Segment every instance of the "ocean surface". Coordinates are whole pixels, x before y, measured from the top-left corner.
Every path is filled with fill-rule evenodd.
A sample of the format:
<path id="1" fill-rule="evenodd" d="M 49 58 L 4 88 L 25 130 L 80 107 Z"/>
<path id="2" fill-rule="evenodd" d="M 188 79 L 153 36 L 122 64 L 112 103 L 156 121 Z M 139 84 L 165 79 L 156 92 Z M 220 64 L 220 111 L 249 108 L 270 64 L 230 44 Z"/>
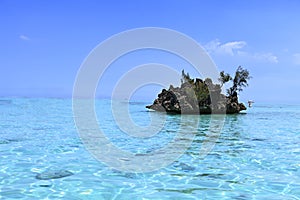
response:
<path id="1" fill-rule="evenodd" d="M 157 169 L 153 171 L 140 173 L 118 169 L 93 155 L 78 133 L 75 125 L 71 99 L 0 98 L 0 199 L 107 199 L 217 199 L 289 199 L 300 199 L 300 105 L 266 105 L 255 103 L 252 108 L 248 108 L 247 114 L 216 116 L 205 115 L 201 116 L 192 115 L 184 117 L 147 111 L 144 106 L 152 102 L 133 102 L 129 103 L 129 109 L 132 121 L 136 124 L 142 126 L 148 126 L 151 114 L 152 119 L 164 122 L 162 129 L 155 135 L 147 137 L 132 136 L 124 133 L 118 126 L 112 114 L 110 100 L 96 100 L 95 107 L 98 120 L 102 130 L 107 138 L 114 146 L 138 156 L 150 154 L 161 148 L 160 154 L 168 150 L 176 152 L 183 148 L 181 144 L 187 141 L 191 142 L 187 149 L 164 167 L 159 167 L 160 155 L 154 153 L 153 159 L 149 166 L 157 164 Z M 172 141 L 179 148 L 164 149 Z M 111 160 L 116 159 L 116 155 L 104 154 Z M 183 135 L 178 139 L 173 140 L 178 132 Z M 128 106 L 125 102 L 119 102 L 119 106 Z M 141 161 L 137 166 L 148 167 Z M 50 172 L 55 175 L 60 177 L 51 177 Z M 125 159 L 121 163 L 131 162 Z M 213 123 L 222 124 L 221 127 Z"/>

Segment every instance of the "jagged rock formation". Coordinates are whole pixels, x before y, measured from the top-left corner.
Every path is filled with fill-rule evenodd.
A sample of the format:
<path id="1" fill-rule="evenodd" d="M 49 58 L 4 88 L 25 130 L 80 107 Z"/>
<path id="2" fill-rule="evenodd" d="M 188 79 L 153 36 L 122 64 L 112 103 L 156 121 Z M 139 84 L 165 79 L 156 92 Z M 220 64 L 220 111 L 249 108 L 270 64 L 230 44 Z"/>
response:
<path id="1" fill-rule="evenodd" d="M 229 96 L 225 96 L 224 94 L 221 94 L 221 88 L 219 84 L 213 84 L 210 78 L 208 78 L 204 81 L 198 78 L 195 80 L 190 78 L 188 74 L 186 76 L 183 70 L 183 78 L 181 86 L 175 88 L 171 85 L 168 90 L 164 89 L 162 91 L 155 100 L 152 105 L 145 106 L 146 108 L 151 109 L 158 111 L 177 114 L 231 114 L 238 113 L 243 110 L 247 110 L 244 104 L 238 102 L 238 97 L 236 92 Z"/>

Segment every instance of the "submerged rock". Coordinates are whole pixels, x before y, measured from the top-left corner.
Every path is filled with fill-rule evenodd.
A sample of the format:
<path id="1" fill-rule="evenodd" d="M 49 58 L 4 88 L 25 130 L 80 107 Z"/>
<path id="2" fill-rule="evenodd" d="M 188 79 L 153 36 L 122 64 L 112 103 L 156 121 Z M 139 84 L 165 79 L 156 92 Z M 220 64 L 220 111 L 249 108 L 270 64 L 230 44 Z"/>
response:
<path id="1" fill-rule="evenodd" d="M 61 178 L 73 175 L 73 173 L 67 170 L 48 170 L 50 171 L 46 171 L 36 175 L 36 179 L 42 180 L 46 180 L 55 179 Z"/>
<path id="2" fill-rule="evenodd" d="M 180 163 L 177 165 L 175 165 L 176 168 L 186 172 L 193 171 L 196 169 L 195 167 L 188 165 L 184 163 Z"/>

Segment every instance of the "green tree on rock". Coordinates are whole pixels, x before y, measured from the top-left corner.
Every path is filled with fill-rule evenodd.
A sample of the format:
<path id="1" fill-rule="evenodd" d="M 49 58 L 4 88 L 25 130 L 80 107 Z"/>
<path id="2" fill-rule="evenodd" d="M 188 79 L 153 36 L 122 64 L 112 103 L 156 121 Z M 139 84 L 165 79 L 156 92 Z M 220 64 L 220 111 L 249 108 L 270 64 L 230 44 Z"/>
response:
<path id="1" fill-rule="evenodd" d="M 220 74 L 220 76 L 218 80 L 221 82 L 221 87 L 226 83 L 232 80 L 232 76 L 231 78 L 230 74 L 226 73 L 223 71 L 221 71 Z"/>
<path id="2" fill-rule="evenodd" d="M 244 69 L 240 66 L 239 66 L 235 73 L 235 76 L 233 80 L 233 86 L 228 89 L 227 90 L 228 95 L 230 96 L 234 96 L 238 93 L 237 92 L 243 91 L 243 88 L 247 86 L 248 86 L 248 80 L 252 78 L 250 75 L 248 70 Z"/>

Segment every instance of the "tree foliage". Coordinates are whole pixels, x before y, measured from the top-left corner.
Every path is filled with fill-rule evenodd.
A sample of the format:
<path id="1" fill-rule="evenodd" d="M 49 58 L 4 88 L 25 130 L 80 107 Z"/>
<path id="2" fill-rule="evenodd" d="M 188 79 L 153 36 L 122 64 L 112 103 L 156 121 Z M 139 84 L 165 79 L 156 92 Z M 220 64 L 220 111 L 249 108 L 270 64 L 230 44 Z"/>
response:
<path id="1" fill-rule="evenodd" d="M 236 95 L 238 91 L 239 92 L 243 91 L 243 88 L 247 86 L 248 86 L 248 80 L 252 78 L 248 70 L 244 69 L 240 66 L 239 66 L 235 73 L 235 77 L 233 79 L 233 83 L 232 87 L 230 87 L 227 91 L 228 95 L 231 96 Z"/>
<path id="2" fill-rule="evenodd" d="M 217 84 L 214 84 L 212 80 L 209 77 L 204 80 L 198 78 L 194 79 L 190 77 L 189 73 L 185 73 L 184 69 L 182 71 L 181 88 L 185 88 L 186 89 L 186 93 L 191 94 L 189 93 L 194 93 L 197 99 L 199 106 L 205 105 L 209 105 L 211 102 L 211 97 L 218 100 L 221 95 L 221 87 L 226 83 L 232 81 L 232 85 L 233 86 L 226 90 L 229 97 L 237 96 L 237 93 L 244 90 L 242 89 L 247 86 L 248 86 L 248 80 L 252 78 L 250 75 L 248 70 L 244 69 L 240 66 L 236 70 L 234 78 L 231 77 L 230 74 L 224 72 L 224 71 L 220 72 L 220 76 L 218 80 L 220 81 L 221 85 Z"/>
<path id="3" fill-rule="evenodd" d="M 218 80 L 221 82 L 221 87 L 226 83 L 232 80 L 232 76 L 231 78 L 230 74 L 226 73 L 223 71 L 221 71 L 220 74 L 220 76 Z"/>
<path id="4" fill-rule="evenodd" d="M 182 84 L 185 83 L 193 84 L 194 80 L 194 79 L 191 78 L 189 74 L 190 73 L 186 73 L 186 75 L 183 69 L 182 71 L 182 77 L 181 82 Z"/>
<path id="5" fill-rule="evenodd" d="M 181 83 L 183 88 L 189 88 L 192 89 L 192 90 L 186 93 L 192 92 L 194 93 L 196 97 L 199 104 L 200 105 L 204 105 L 209 103 L 210 99 L 210 97 L 209 86 L 213 85 L 212 80 L 208 78 L 204 81 L 201 79 L 195 78 L 197 79 L 192 79 L 189 74 L 190 73 L 185 73 L 183 69 L 182 72 L 182 76 Z M 189 87 L 183 87 L 183 85 L 187 85 Z M 189 89 L 185 89 L 187 90 Z"/>

